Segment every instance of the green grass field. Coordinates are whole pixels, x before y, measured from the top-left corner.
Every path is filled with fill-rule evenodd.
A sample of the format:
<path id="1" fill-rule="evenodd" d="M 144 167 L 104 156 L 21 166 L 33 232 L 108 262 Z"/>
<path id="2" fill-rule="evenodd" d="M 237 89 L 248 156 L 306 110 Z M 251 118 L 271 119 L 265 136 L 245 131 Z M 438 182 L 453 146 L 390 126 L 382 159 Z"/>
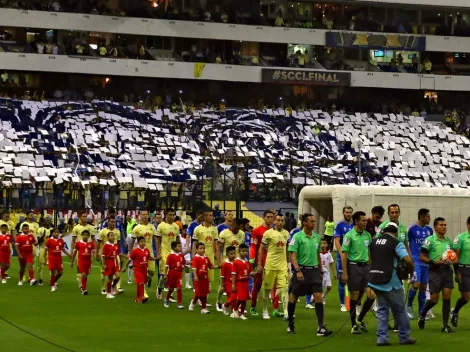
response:
<path id="1" fill-rule="evenodd" d="M 297 305 L 296 318 L 297 335 L 286 334 L 286 324 L 278 317 L 265 322 L 259 317 L 249 317 L 248 321 L 232 320 L 211 308 L 211 315 L 200 315 L 198 306 L 194 312 L 178 310 L 173 303 L 169 308 L 163 308 L 163 302 L 155 299 L 155 283 L 149 291 L 151 298 L 147 305 L 134 304 L 135 286 L 124 282 L 122 286 L 127 292 L 113 300 L 108 300 L 99 293 L 99 269 L 95 267 L 89 281 L 89 296 L 81 296 L 75 280 L 75 271 L 67 265 L 57 293 L 51 293 L 49 286 L 17 286 L 17 259 L 12 257 L 12 267 L 9 272 L 11 278 L 6 285 L 0 285 L 0 316 L 30 333 L 76 352 L 99 351 L 176 351 L 206 352 L 213 351 L 287 351 L 298 350 L 313 351 L 317 350 L 354 352 L 366 349 L 380 349 L 375 346 L 375 318 L 371 313 L 366 320 L 370 333 L 351 336 L 349 322 L 338 332 L 347 318 L 347 313 L 340 313 L 336 289 L 328 296 L 325 314 L 325 322 L 336 333 L 328 340 L 316 336 L 316 312 L 305 309 L 304 299 Z M 440 332 L 440 305 L 434 309 L 437 318 L 427 323 L 425 331 L 418 330 L 416 321 L 412 321 L 413 335 L 419 340 L 416 346 L 399 346 L 396 335 L 391 337 L 393 345 L 385 350 L 424 350 L 428 351 L 457 350 L 470 342 L 468 335 L 470 324 L 470 308 L 465 307 L 461 313 L 460 324 L 456 334 L 444 334 Z M 63 350 L 38 339 L 0 320 L 0 351 L 5 352 L 13 351 L 56 352 Z M 193 291 L 184 291 L 184 306 L 188 306 Z M 209 302 L 215 304 L 213 295 Z M 312 347 L 322 342 L 321 346 Z"/>

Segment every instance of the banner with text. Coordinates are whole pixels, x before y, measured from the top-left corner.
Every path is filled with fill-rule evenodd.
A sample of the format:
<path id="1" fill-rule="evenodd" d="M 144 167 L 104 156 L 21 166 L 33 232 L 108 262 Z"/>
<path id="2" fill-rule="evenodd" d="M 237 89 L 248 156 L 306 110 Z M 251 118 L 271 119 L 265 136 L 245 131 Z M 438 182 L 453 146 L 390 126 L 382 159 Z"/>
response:
<path id="1" fill-rule="evenodd" d="M 408 50 L 425 51 L 426 41 L 424 36 L 407 35 L 397 34 L 365 33 L 326 32 L 326 44 L 330 47 L 348 47 L 352 48 L 356 47 L 366 47 L 372 49 L 397 49 Z"/>
<path id="2" fill-rule="evenodd" d="M 322 71 L 305 70 L 283 69 L 266 69 L 262 68 L 262 82 L 271 83 L 287 83 L 294 84 L 317 85 L 342 86 L 347 86 L 351 85 L 351 74 L 346 72 Z"/>

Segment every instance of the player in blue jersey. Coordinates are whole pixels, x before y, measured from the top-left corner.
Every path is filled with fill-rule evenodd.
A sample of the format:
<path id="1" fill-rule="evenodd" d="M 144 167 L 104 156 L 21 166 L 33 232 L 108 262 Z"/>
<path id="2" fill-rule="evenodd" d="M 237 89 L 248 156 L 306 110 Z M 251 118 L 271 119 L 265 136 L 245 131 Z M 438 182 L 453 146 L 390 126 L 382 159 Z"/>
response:
<path id="1" fill-rule="evenodd" d="M 337 268 L 337 277 L 339 281 L 338 288 L 339 297 L 340 301 L 340 310 L 343 312 L 348 312 L 345 303 L 345 286 L 342 280 L 342 275 L 343 271 L 341 261 L 341 249 L 343 242 L 344 235 L 352 229 L 354 225 L 352 220 L 353 208 L 350 206 L 343 206 L 343 219 L 337 223 L 334 231 L 334 235 L 335 247 L 337 251 L 337 258 L 336 262 Z"/>
<path id="2" fill-rule="evenodd" d="M 415 266 L 415 270 L 409 290 L 408 301 L 408 308 L 407 308 L 410 319 L 413 319 L 413 302 L 418 291 L 418 315 L 420 314 L 424 307 L 426 299 L 426 293 L 428 281 L 428 275 L 429 265 L 419 260 L 419 257 L 421 252 L 421 248 L 427 238 L 433 234 L 433 230 L 429 225 L 431 217 L 428 209 L 423 208 L 418 211 L 418 221 L 408 229 L 408 236 L 410 249 Z"/>
<path id="3" fill-rule="evenodd" d="M 227 229 L 231 226 L 234 215 L 232 211 L 227 211 L 224 213 L 224 217 L 225 221 L 217 226 L 217 228 L 218 234 Z"/>
<path id="4" fill-rule="evenodd" d="M 204 212 L 202 211 L 198 211 L 197 213 L 196 211 L 196 216 L 195 220 L 190 223 L 187 230 L 187 235 L 191 237 L 189 238 L 192 238 L 195 228 L 201 224 L 203 220 Z"/>

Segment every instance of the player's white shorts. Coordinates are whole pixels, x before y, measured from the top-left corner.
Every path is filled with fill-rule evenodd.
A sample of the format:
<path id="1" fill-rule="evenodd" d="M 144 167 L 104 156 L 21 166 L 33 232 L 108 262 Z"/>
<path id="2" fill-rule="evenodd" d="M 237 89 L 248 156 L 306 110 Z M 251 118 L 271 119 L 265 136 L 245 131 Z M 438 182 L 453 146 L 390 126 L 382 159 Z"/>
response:
<path id="1" fill-rule="evenodd" d="M 330 273 L 328 270 L 327 272 L 323 272 L 323 277 L 322 286 L 325 287 L 331 287 L 332 285 L 330 274 Z"/>
<path id="2" fill-rule="evenodd" d="M 128 234 L 125 240 L 128 247 L 129 249 L 131 245 L 134 240 L 134 237 L 133 239 L 132 235 L 129 234 L 129 236 Z M 136 243 L 134 247 L 136 247 L 137 243 Z"/>

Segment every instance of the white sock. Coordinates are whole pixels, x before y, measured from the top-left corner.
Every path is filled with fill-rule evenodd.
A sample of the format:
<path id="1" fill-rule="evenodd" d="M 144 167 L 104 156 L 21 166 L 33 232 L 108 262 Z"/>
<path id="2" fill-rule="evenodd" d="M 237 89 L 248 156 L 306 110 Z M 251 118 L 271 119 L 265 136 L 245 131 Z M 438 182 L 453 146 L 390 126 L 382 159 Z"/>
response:
<path id="1" fill-rule="evenodd" d="M 132 280 L 133 276 L 133 270 L 132 268 L 128 268 L 128 281 L 131 280 Z"/>
<path id="2" fill-rule="evenodd" d="M 190 286 L 190 273 L 185 273 L 185 278 L 186 286 Z"/>

